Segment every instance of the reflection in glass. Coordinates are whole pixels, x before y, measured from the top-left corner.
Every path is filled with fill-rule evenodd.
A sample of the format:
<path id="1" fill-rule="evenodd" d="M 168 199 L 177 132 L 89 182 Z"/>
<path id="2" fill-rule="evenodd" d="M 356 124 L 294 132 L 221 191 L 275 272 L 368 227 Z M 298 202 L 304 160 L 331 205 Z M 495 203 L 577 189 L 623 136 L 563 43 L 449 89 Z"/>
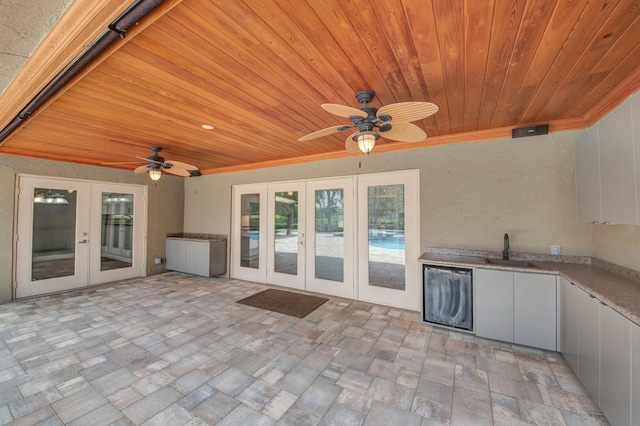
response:
<path id="1" fill-rule="evenodd" d="M 102 192 L 101 255 L 100 271 L 132 267 L 133 212 L 133 194 L 111 193 L 106 193 Z"/>
<path id="2" fill-rule="evenodd" d="M 368 245 L 369 285 L 405 291 L 405 256 L 404 185 L 389 185 L 387 186 L 372 186 L 368 188 Z"/>
<path id="3" fill-rule="evenodd" d="M 342 282 L 344 281 L 344 247 L 343 230 L 344 226 L 343 211 L 343 189 L 315 190 L 315 277 L 321 279 Z"/>
<path id="4" fill-rule="evenodd" d="M 297 275 L 298 244 L 298 191 L 290 191 L 288 192 L 275 192 L 275 220 L 274 250 L 275 254 L 274 263 L 274 271 L 292 275 Z"/>
<path id="5" fill-rule="evenodd" d="M 32 272 L 31 277 L 32 281 L 68 276 L 73 276 L 75 272 L 76 207 L 77 192 L 73 190 L 57 189 L 35 188 L 34 193 L 33 216 L 32 249 Z"/>
<path id="6" fill-rule="evenodd" d="M 241 194 L 241 218 L 240 222 L 241 228 L 241 241 L 240 266 L 259 269 L 259 238 L 260 216 L 260 194 Z"/>

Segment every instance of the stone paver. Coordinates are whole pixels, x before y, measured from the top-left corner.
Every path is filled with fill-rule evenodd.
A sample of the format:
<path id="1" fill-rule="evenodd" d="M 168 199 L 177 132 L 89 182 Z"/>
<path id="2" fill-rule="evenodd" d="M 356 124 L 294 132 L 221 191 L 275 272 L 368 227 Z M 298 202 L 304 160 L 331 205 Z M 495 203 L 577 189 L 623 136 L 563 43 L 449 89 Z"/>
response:
<path id="1" fill-rule="evenodd" d="M 0 424 L 108 424 L 181 425 L 196 426 L 216 424 L 313 425 L 357 425 L 516 424 L 527 422 L 542 424 L 607 424 L 604 418 L 560 354 L 492 341 L 423 324 L 418 313 L 334 297 L 303 320 L 234 303 L 269 286 L 225 278 L 200 278 L 174 272 L 0 305 Z"/>

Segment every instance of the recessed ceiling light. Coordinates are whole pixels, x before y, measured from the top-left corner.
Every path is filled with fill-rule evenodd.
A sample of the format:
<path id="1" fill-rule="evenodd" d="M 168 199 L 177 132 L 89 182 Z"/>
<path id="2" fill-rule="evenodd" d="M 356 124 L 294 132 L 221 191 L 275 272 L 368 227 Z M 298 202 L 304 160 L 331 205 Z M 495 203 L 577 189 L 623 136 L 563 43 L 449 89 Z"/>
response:
<path id="1" fill-rule="evenodd" d="M 214 129 L 214 126 L 209 124 L 202 124 L 201 126 L 203 129 L 210 130 Z"/>

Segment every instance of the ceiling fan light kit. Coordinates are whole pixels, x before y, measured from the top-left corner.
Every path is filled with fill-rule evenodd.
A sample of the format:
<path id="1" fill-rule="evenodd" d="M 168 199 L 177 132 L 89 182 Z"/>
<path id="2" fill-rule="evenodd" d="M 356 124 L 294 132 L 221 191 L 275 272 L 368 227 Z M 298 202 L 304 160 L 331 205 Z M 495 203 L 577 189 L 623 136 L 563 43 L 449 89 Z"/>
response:
<path id="1" fill-rule="evenodd" d="M 151 180 L 155 182 L 161 179 L 163 174 L 161 170 L 157 169 L 153 169 L 148 171 L 148 173 Z"/>
<path id="2" fill-rule="evenodd" d="M 375 145 L 376 141 L 380 136 L 378 133 L 371 131 L 366 131 L 362 132 L 357 132 L 352 138 L 357 142 L 359 150 L 368 155 L 372 151 Z"/>
<path id="3" fill-rule="evenodd" d="M 334 126 L 313 132 L 298 139 L 298 141 L 305 141 L 329 135 L 338 132 L 354 128 L 358 130 L 355 134 L 350 135 L 345 142 L 345 148 L 347 152 L 354 153 L 360 152 L 368 154 L 372 151 L 378 138 L 382 137 L 392 140 L 406 142 L 419 142 L 426 138 L 426 132 L 410 122 L 422 119 L 434 114 L 439 110 L 435 104 L 427 102 L 405 102 L 390 104 L 377 109 L 368 105 L 375 96 L 375 91 L 367 89 L 356 92 L 354 97 L 363 105 L 360 109 L 336 104 L 322 104 L 321 106 L 325 111 L 338 116 L 348 118 L 352 121 L 351 125 Z"/>
<path id="4" fill-rule="evenodd" d="M 145 162 L 134 162 L 138 164 L 143 164 L 134 170 L 135 174 L 147 173 L 152 181 L 156 182 L 161 179 L 165 172 L 167 173 L 184 177 L 199 176 L 201 175 L 196 166 L 186 163 L 170 160 L 165 160 L 165 158 L 160 156 L 159 153 L 163 148 L 158 146 L 151 146 L 150 149 L 155 153 L 146 157 L 135 157 Z M 130 162 L 121 162 L 119 163 L 102 163 L 105 164 L 133 164 Z"/>

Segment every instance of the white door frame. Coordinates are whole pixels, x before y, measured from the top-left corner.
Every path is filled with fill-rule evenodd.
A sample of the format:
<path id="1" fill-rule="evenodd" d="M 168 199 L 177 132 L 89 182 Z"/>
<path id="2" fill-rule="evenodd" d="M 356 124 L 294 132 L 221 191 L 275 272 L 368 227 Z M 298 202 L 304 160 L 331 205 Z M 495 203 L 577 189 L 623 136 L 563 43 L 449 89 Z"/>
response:
<path id="1" fill-rule="evenodd" d="M 354 235 L 355 231 L 354 226 L 355 213 L 354 186 L 352 177 L 342 177 L 344 178 L 322 179 L 307 181 L 307 190 L 308 196 L 306 212 L 307 222 L 306 243 L 306 290 L 326 294 L 355 299 L 354 273 L 355 259 Z M 318 277 L 318 271 L 316 271 L 316 245 L 318 241 L 315 229 L 315 191 L 327 189 L 343 189 L 343 233 L 341 247 L 336 247 L 336 251 L 342 256 L 343 264 L 343 281 L 335 281 Z"/>
<path id="2" fill-rule="evenodd" d="M 16 206 L 14 212 L 16 219 L 14 238 L 16 253 L 14 264 L 13 288 L 15 297 L 20 298 L 74 289 L 115 280 L 145 276 L 146 272 L 147 187 L 142 185 L 121 184 L 31 175 L 19 175 L 16 184 Z M 63 190 L 77 190 L 75 238 L 75 274 L 70 276 L 32 281 L 33 218 L 34 188 L 59 188 Z M 101 190 L 112 192 L 125 190 L 134 194 L 134 233 L 132 266 L 108 271 L 100 271 L 101 248 L 100 243 L 100 218 L 102 210 Z"/>
<path id="3" fill-rule="evenodd" d="M 247 185 L 232 186 L 231 242 L 232 240 L 230 256 L 231 260 L 230 277 L 251 281 L 265 282 L 266 276 L 266 272 L 267 228 L 266 224 L 267 216 L 267 184 L 251 184 Z M 260 223 L 257 238 L 258 268 L 241 266 L 243 243 L 248 250 L 253 245 L 251 236 L 249 232 L 249 224 L 251 219 L 249 211 L 242 211 L 242 207 L 241 203 L 242 195 L 257 194 L 259 197 L 259 217 Z"/>
<path id="4" fill-rule="evenodd" d="M 304 182 L 287 182 L 285 183 L 276 183 L 267 185 L 268 196 L 267 219 L 267 242 L 266 259 L 267 273 L 266 280 L 268 283 L 302 290 L 305 288 L 305 265 L 306 261 L 305 256 L 305 248 L 306 246 L 305 235 L 307 231 L 305 227 L 305 205 L 306 186 Z M 275 271 L 275 246 L 276 242 L 275 227 L 275 218 L 276 200 L 275 193 L 280 192 L 288 192 L 293 191 L 298 193 L 298 210 L 297 235 L 296 242 L 297 246 L 296 267 L 296 274 L 289 274 Z"/>
<path id="5" fill-rule="evenodd" d="M 357 183 L 358 217 L 357 223 L 358 229 L 358 273 L 358 299 L 361 300 L 414 310 L 420 310 L 420 269 L 418 261 L 419 253 L 419 170 L 408 170 L 406 171 L 390 172 L 360 175 Z M 405 265 L 405 289 L 401 290 L 369 285 L 368 189 L 372 186 L 400 185 L 404 185 L 405 241 L 404 261 Z"/>
<path id="6" fill-rule="evenodd" d="M 420 268 L 418 263 L 420 231 L 419 216 L 419 170 L 406 170 L 337 177 L 265 183 L 234 185 L 232 189 L 231 238 L 231 264 L 230 277 L 306 290 L 420 311 Z M 381 185 L 405 184 L 405 292 L 384 288 L 368 288 L 368 252 L 367 189 L 370 184 Z M 306 222 L 304 238 L 298 241 L 304 243 L 306 277 L 303 283 L 294 278 L 272 279 L 275 275 L 266 271 L 273 268 L 273 253 L 268 253 L 267 247 L 273 247 L 273 208 L 270 196 L 283 188 L 292 188 L 297 185 L 305 185 L 306 207 L 299 199 L 299 214 Z M 347 183 L 349 189 L 344 191 L 345 203 L 352 206 L 352 211 L 345 214 L 344 261 L 344 279 L 348 284 L 316 279 L 314 251 L 315 239 L 315 190 L 336 188 Z M 240 245 L 242 230 L 241 224 L 240 199 L 241 194 L 260 194 L 260 227 L 259 234 L 260 268 L 240 268 Z"/>

